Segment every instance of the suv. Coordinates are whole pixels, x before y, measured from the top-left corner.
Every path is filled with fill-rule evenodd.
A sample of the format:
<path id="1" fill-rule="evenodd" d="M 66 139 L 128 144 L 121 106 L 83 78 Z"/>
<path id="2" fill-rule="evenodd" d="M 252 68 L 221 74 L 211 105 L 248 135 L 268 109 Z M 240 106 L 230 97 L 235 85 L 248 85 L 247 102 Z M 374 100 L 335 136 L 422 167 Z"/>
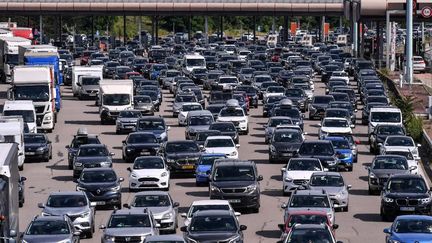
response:
<path id="1" fill-rule="evenodd" d="M 94 208 L 95 204 L 90 202 L 84 192 L 54 192 L 49 195 L 46 204 L 39 203 L 37 207 L 42 208 L 42 216 L 61 216 L 66 215 L 71 221 L 75 229 L 79 230 L 81 234 L 85 234 L 87 238 L 92 238 L 95 231 L 95 213 Z"/>
<path id="2" fill-rule="evenodd" d="M 263 180 L 262 176 L 258 174 L 257 168 L 255 162 L 230 159 L 222 159 L 215 161 L 209 178 L 210 199 L 217 199 L 228 200 L 234 208 L 249 208 L 258 214 L 260 206 L 260 184 L 259 182 Z"/>
<path id="3" fill-rule="evenodd" d="M 166 125 L 164 118 L 163 118 L 159 116 L 153 116 L 149 117 L 143 117 L 137 120 L 136 131 L 145 132 L 150 132 L 156 135 L 158 142 L 164 142 L 168 141 L 168 131 L 171 127 Z"/>
<path id="4" fill-rule="evenodd" d="M 398 174 L 390 177 L 385 185 L 381 194 L 381 201 L 380 214 L 383 220 L 386 221 L 393 220 L 393 217 L 402 214 L 420 214 L 431 215 L 431 192 L 424 179 L 420 175 L 404 174 Z"/>
<path id="5" fill-rule="evenodd" d="M 309 119 L 312 120 L 316 118 L 318 118 L 322 119 L 324 116 L 325 111 L 327 107 L 330 102 L 334 101 L 334 100 L 333 96 L 327 95 L 318 95 L 313 97 L 311 102 L 309 105 Z"/>
<path id="6" fill-rule="evenodd" d="M 213 115 L 212 115 L 210 111 L 206 110 L 195 110 L 197 111 L 192 111 L 188 112 L 186 119 L 185 126 L 186 124 L 185 138 L 190 140 L 194 140 L 195 137 L 198 130 L 199 131 L 208 130 L 210 126 L 214 121 Z"/>
<path id="7" fill-rule="evenodd" d="M 338 170 L 339 164 L 339 160 L 336 155 L 337 155 L 334 149 L 331 141 L 327 140 L 308 140 L 303 142 L 299 149 L 298 153 L 298 157 L 303 157 L 318 158 L 323 166 L 330 170 Z"/>
<path id="8" fill-rule="evenodd" d="M 163 144 L 159 152 L 165 159 L 166 163 L 168 167 L 171 172 L 188 172 L 192 173 L 195 172 L 195 167 L 198 160 L 201 154 L 199 147 L 194 141 L 188 140 L 178 140 L 176 141 L 169 141 Z"/>
<path id="9" fill-rule="evenodd" d="M 80 232 L 74 229 L 74 227 L 70 219 L 67 216 L 63 215 L 61 216 L 35 216 L 25 231 L 22 236 L 22 242 L 65 242 L 76 243 L 80 242 Z"/>
<path id="10" fill-rule="evenodd" d="M 160 147 L 160 145 L 156 137 L 153 133 L 145 132 L 133 132 L 128 135 L 126 139 L 122 141 L 122 157 L 123 161 L 130 163 L 134 161 L 136 157 L 141 156 L 152 156 L 156 155 Z"/>
<path id="11" fill-rule="evenodd" d="M 114 153 L 108 151 L 108 147 L 103 144 L 84 144 L 86 145 L 81 145 L 74 160 L 73 167 L 73 174 L 74 178 L 79 177 L 80 173 L 84 168 L 107 167 L 112 167 L 112 156 L 114 156 Z"/>
<path id="12" fill-rule="evenodd" d="M 221 122 L 225 122 L 229 121 L 233 123 L 238 131 L 247 135 L 249 133 L 248 118 L 243 109 L 238 105 L 238 101 L 236 100 L 228 100 L 226 104 L 226 107 L 221 110 L 218 116 L 217 121 Z"/>
<path id="13" fill-rule="evenodd" d="M 97 135 L 90 135 L 88 134 L 86 129 L 84 128 L 80 128 L 77 132 L 72 141 L 71 144 L 66 146 L 66 149 L 68 149 L 68 167 L 69 169 L 73 169 L 73 162 L 80 146 L 86 144 L 101 144 L 101 143 Z"/>
<path id="14" fill-rule="evenodd" d="M 160 225 L 156 221 L 153 216 L 150 210 L 146 209 L 125 209 L 121 210 L 115 210 L 111 215 L 106 226 L 101 224 L 100 229 L 103 229 L 103 235 L 101 238 L 101 243 L 120 242 L 141 242 L 146 236 L 157 235 L 159 234 L 159 229 Z"/>

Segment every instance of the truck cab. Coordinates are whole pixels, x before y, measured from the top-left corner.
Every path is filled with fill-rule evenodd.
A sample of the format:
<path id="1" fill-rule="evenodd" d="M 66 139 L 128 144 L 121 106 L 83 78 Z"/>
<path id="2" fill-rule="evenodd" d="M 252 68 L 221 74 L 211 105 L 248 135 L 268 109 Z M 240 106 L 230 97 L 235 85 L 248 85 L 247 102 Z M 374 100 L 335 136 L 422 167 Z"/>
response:
<path id="1" fill-rule="evenodd" d="M 101 124 L 105 124 L 109 121 L 115 121 L 122 110 L 129 109 L 133 108 L 134 103 L 133 100 L 133 80 L 104 80 L 100 82 L 99 97 L 99 102 L 100 106 L 99 109 Z"/>
<path id="2" fill-rule="evenodd" d="M 28 126 L 30 134 L 31 133 L 37 133 L 37 126 L 36 121 L 37 121 L 35 108 L 32 101 L 30 100 L 20 100 L 12 101 L 6 100 L 4 106 L 3 111 L 3 115 L 6 116 L 22 116 L 24 121 Z"/>

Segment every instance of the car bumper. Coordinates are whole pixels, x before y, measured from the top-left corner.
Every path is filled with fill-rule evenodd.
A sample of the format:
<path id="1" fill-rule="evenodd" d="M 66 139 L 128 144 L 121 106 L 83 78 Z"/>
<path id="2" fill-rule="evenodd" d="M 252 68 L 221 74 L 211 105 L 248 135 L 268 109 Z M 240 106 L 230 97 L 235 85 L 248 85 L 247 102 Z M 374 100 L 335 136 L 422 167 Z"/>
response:
<path id="1" fill-rule="evenodd" d="M 259 206 L 260 204 L 260 199 L 259 194 L 248 194 L 250 195 L 238 194 L 224 194 L 220 193 L 216 194 L 211 193 L 210 196 L 210 200 L 228 200 L 233 208 L 255 208 Z"/>
<path id="2" fill-rule="evenodd" d="M 91 202 L 96 202 L 97 204 L 102 206 L 107 205 L 116 205 L 121 203 L 121 193 L 119 192 L 111 192 L 113 193 L 109 193 L 99 196 L 94 196 L 94 195 L 90 193 L 86 193 L 88 198 Z"/>
<path id="3" fill-rule="evenodd" d="M 431 204 L 422 205 L 414 206 L 399 206 L 394 203 L 384 203 L 382 206 L 385 215 L 391 215 L 411 214 L 428 215 L 431 213 Z"/>
<path id="4" fill-rule="evenodd" d="M 201 183 L 208 183 L 209 181 L 209 177 L 206 173 L 200 174 L 202 173 L 196 173 L 195 176 L 196 182 Z"/>
<path id="5" fill-rule="evenodd" d="M 73 221 L 73 225 L 75 229 L 81 232 L 90 232 L 92 229 L 92 224 L 93 224 L 91 219 L 89 218 L 84 218 L 78 217 Z"/>
<path id="6" fill-rule="evenodd" d="M 273 152 L 275 153 L 270 153 L 271 159 L 281 161 L 287 161 L 293 157 L 294 157 L 294 152 Z"/>
<path id="7" fill-rule="evenodd" d="M 165 178 L 160 178 L 156 181 L 141 181 L 140 183 L 139 179 L 131 178 L 129 180 L 129 188 L 132 189 L 138 190 L 141 189 L 165 189 L 169 187 L 169 180 L 167 175 Z"/>

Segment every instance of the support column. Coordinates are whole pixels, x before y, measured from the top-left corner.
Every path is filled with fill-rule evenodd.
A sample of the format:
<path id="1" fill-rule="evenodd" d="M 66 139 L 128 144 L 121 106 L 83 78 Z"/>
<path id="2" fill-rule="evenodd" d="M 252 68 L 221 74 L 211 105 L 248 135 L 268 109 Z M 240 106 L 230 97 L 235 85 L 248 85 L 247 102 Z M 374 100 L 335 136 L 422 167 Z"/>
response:
<path id="1" fill-rule="evenodd" d="M 424 22 L 422 22 L 421 25 L 421 51 L 424 52 L 425 50 L 425 33 Z M 421 53 L 420 54 L 421 56 Z"/>
<path id="2" fill-rule="evenodd" d="M 275 16 L 273 16 L 272 21 L 272 34 L 275 34 L 275 24 L 276 20 L 275 22 Z"/>
<path id="3" fill-rule="evenodd" d="M 43 17 L 41 14 L 39 17 L 39 27 L 40 31 L 39 29 L 40 39 L 40 44 L 43 44 L 43 39 L 44 35 L 43 30 Z"/>
<path id="4" fill-rule="evenodd" d="M 256 16 L 253 16 L 253 43 L 256 44 Z"/>
<path id="5" fill-rule="evenodd" d="M 123 18 L 123 44 L 125 47 L 127 39 L 126 23 L 126 15 L 124 15 Z"/>
<path id="6" fill-rule="evenodd" d="M 287 16 L 284 16 L 284 28 L 283 26 L 284 30 L 283 37 L 285 42 L 289 41 L 288 40 L 289 26 L 289 20 Z"/>
<path id="7" fill-rule="evenodd" d="M 390 13 L 387 9 L 386 14 L 386 68 L 389 69 L 390 69 L 390 54 L 391 38 L 392 40 L 391 33 L 392 35 L 391 31 L 390 14 Z"/>
<path id="8" fill-rule="evenodd" d="M 62 16 L 60 16 L 62 15 L 58 16 L 58 34 L 59 42 L 62 43 Z"/>
<path id="9" fill-rule="evenodd" d="M 378 65 L 382 64 L 381 63 L 380 56 L 381 51 L 380 49 L 382 40 L 381 37 L 380 24 L 378 20 L 376 23 L 376 33 L 377 39 L 376 37 L 377 43 L 377 52 L 376 57 L 378 60 Z"/>
<path id="10" fill-rule="evenodd" d="M 191 27 L 192 23 L 190 22 L 192 22 L 191 18 L 193 17 L 189 16 L 188 19 L 188 40 L 190 41 L 192 38 L 191 34 L 192 36 Z"/>
<path id="11" fill-rule="evenodd" d="M 325 25 L 326 17 L 324 16 L 322 16 L 321 21 L 321 26 L 322 32 L 321 30 L 322 36 L 320 36 L 322 42 L 325 42 L 326 41 L 325 36 L 326 36 L 325 33 Z"/>
<path id="12" fill-rule="evenodd" d="M 339 17 L 339 27 L 342 32 L 343 28 L 343 17 L 341 17 L 343 16 Z"/>
<path id="13" fill-rule="evenodd" d="M 207 14 L 204 18 L 205 22 L 204 24 L 205 24 L 204 28 L 205 34 L 205 41 L 207 45 L 209 43 L 208 34 L 208 18 Z"/>
<path id="14" fill-rule="evenodd" d="M 223 16 L 220 16 L 220 41 L 223 41 L 223 34 L 224 30 L 223 21 Z"/>
<path id="15" fill-rule="evenodd" d="M 156 41 L 155 43 L 155 16 L 152 16 L 152 21 L 151 36 L 152 40 L 151 41 L 151 45 L 155 45 Z"/>
<path id="16" fill-rule="evenodd" d="M 362 58 L 364 57 L 364 52 L 365 36 L 365 26 L 363 22 L 361 22 L 361 26 L 362 30 L 360 34 L 361 34 L 360 50 L 359 56 Z"/>
<path id="17" fill-rule="evenodd" d="M 142 28 L 142 17 L 140 16 L 138 16 L 138 37 L 140 45 L 142 45 L 142 34 L 141 36 Z"/>
<path id="18" fill-rule="evenodd" d="M 322 18 L 321 20 L 319 16 L 317 22 L 320 22 L 320 25 L 317 25 L 317 36 L 316 34 L 317 39 L 321 42 L 323 41 L 322 38 Z M 296 28 L 299 29 L 299 27 Z"/>
<path id="19" fill-rule="evenodd" d="M 353 55 L 354 57 L 358 57 L 358 35 L 357 37 L 358 33 L 358 23 L 354 21 L 353 22 L 353 31 L 352 29 L 353 34 L 352 38 L 353 42 Z"/>
<path id="20" fill-rule="evenodd" d="M 406 15 L 406 27 L 407 31 L 406 46 L 406 80 L 411 86 L 413 79 L 413 64 L 412 60 L 413 56 L 413 8 L 409 6 L 413 6 L 413 0 L 407 0 L 406 4 L 407 8 Z"/>
<path id="21" fill-rule="evenodd" d="M 158 33 L 159 27 L 159 23 L 158 16 L 155 16 L 155 41 L 156 45 L 158 45 L 159 31 Z"/>
<path id="22" fill-rule="evenodd" d="M 94 45 L 95 34 L 94 25 L 94 17 L 92 14 L 91 19 L 91 33 L 92 40 L 91 42 L 93 47 Z"/>

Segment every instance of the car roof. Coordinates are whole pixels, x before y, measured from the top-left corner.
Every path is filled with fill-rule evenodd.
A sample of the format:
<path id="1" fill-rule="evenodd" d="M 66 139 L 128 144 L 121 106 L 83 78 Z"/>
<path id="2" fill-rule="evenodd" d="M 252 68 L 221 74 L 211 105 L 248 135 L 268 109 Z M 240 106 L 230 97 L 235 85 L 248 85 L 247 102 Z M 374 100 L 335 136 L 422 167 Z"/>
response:
<path id="1" fill-rule="evenodd" d="M 33 219 L 33 221 L 59 221 L 57 220 L 63 221 L 65 220 L 64 216 L 59 216 L 61 215 L 55 216 L 52 215 L 48 216 L 38 216 Z"/>
<path id="2" fill-rule="evenodd" d="M 235 159 L 231 159 L 227 158 L 225 159 L 220 159 L 215 161 L 215 166 L 217 163 L 217 166 L 233 166 L 246 165 L 250 165 L 254 166 L 256 164 L 252 161 L 243 160 Z"/>
<path id="3" fill-rule="evenodd" d="M 231 136 L 209 136 L 207 139 L 207 140 L 211 140 L 224 139 L 228 139 L 232 140 Z"/>
<path id="4" fill-rule="evenodd" d="M 314 176 L 339 176 L 343 177 L 342 176 L 339 172 L 332 172 L 328 171 L 326 172 L 315 172 L 311 175 Z"/>
<path id="5" fill-rule="evenodd" d="M 325 229 L 328 227 L 324 224 L 296 224 L 293 226 L 293 230 L 298 229 Z"/>
<path id="6" fill-rule="evenodd" d="M 423 177 L 421 175 L 417 174 L 394 174 L 393 176 L 392 174 L 390 178 L 392 179 L 397 178 L 402 178 L 400 179 L 407 178 L 416 178 L 423 179 Z"/>
<path id="7" fill-rule="evenodd" d="M 208 110 L 195 110 L 193 111 L 189 111 L 188 116 L 201 116 L 205 115 L 208 116 L 212 116 L 212 113 Z M 200 103 L 195 103 L 198 104 Z"/>
<path id="8" fill-rule="evenodd" d="M 148 116 L 146 117 L 142 117 L 138 119 L 138 121 L 147 120 L 162 120 L 164 121 L 163 117 L 155 116 Z"/>
<path id="9" fill-rule="evenodd" d="M 53 195 L 87 195 L 84 192 L 80 191 L 61 191 L 57 192 L 52 192 L 51 191 L 50 196 Z"/>
<path id="10" fill-rule="evenodd" d="M 79 148 L 82 149 L 80 148 L 93 147 L 101 147 L 105 148 L 107 146 L 104 144 L 83 144 L 82 146 L 81 144 Z"/>
<path id="11" fill-rule="evenodd" d="M 148 213 L 147 209 L 133 208 L 129 209 L 122 209 L 113 211 L 112 215 L 135 215 L 139 214 L 144 215 L 148 215 Z"/>
<path id="12" fill-rule="evenodd" d="M 292 195 L 325 195 L 325 196 L 327 195 L 325 191 L 326 190 L 296 190 L 294 194 Z"/>
<path id="13" fill-rule="evenodd" d="M 208 205 L 230 205 L 230 203 L 226 200 L 197 200 L 192 202 L 191 206 Z"/>
<path id="14" fill-rule="evenodd" d="M 415 219 L 413 220 L 423 219 L 432 220 L 432 216 L 424 215 L 399 215 L 401 216 L 397 216 L 396 220 L 401 219 Z"/>
<path id="15" fill-rule="evenodd" d="M 145 242 L 149 242 L 156 241 L 154 242 L 169 241 L 176 241 L 184 242 L 184 238 L 182 236 L 176 235 L 154 235 L 152 236 L 146 236 L 145 238 Z"/>

